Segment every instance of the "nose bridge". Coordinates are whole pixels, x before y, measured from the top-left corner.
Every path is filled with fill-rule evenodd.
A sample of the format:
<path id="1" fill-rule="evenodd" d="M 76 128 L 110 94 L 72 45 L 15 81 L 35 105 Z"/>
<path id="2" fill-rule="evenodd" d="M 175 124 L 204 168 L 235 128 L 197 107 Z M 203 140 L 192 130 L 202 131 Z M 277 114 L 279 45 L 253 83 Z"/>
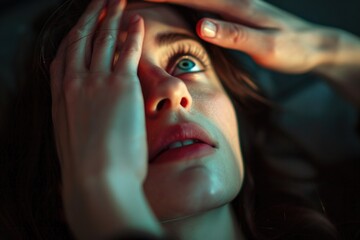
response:
<path id="1" fill-rule="evenodd" d="M 185 110 L 189 110 L 192 104 L 192 98 L 190 94 L 187 86 L 184 81 L 179 78 L 169 75 L 165 70 L 160 67 L 153 64 L 145 64 L 139 68 L 139 77 L 142 84 L 145 89 L 143 90 L 144 94 L 145 107 L 147 114 L 152 116 L 160 113 L 164 111 L 176 111 L 181 109 Z"/>

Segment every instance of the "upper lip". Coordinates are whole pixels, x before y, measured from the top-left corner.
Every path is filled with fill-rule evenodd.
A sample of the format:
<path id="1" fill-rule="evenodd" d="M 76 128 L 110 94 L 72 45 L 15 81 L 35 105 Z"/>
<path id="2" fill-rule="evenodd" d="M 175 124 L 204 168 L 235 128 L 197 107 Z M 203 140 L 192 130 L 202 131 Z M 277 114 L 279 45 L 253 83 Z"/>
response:
<path id="1" fill-rule="evenodd" d="M 149 162 L 152 162 L 169 147 L 169 145 L 175 142 L 179 141 L 183 141 L 189 139 L 194 139 L 209 145 L 217 149 L 217 144 L 210 136 L 206 131 L 197 124 L 189 122 L 186 122 L 168 127 L 166 130 L 159 134 L 155 141 L 153 146 L 149 146 Z"/>

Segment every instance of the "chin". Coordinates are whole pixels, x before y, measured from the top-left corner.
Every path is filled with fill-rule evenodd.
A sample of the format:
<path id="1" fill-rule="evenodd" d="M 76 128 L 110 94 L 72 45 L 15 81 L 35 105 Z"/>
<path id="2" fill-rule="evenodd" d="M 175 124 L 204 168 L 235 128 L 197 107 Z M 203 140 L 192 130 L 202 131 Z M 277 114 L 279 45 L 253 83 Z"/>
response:
<path id="1" fill-rule="evenodd" d="M 150 205 L 154 213 L 161 222 L 164 222 L 189 217 L 203 213 L 230 203 L 239 193 L 241 186 L 241 179 L 237 179 L 240 181 L 230 181 L 217 172 L 212 172 L 211 169 L 204 167 L 199 167 L 185 171 L 172 182 L 168 179 L 160 184 L 156 187 L 145 187 L 145 193 L 148 199 Z"/>

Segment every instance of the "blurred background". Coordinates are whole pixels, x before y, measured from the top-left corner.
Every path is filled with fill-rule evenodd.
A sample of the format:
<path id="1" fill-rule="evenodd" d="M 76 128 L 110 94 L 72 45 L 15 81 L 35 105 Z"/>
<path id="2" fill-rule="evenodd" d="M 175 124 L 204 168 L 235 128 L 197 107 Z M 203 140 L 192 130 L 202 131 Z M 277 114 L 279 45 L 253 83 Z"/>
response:
<path id="1" fill-rule="evenodd" d="M 265 155 L 269 156 L 269 163 L 280 172 L 284 171 L 288 174 L 300 178 L 308 178 L 315 179 L 319 187 L 319 195 L 323 203 L 324 208 L 330 217 L 340 228 L 344 229 L 344 239 L 360 239 L 360 138 L 355 129 L 359 121 L 359 111 L 327 85 L 324 80 L 311 74 L 297 75 L 280 74 L 255 66 L 258 82 L 263 88 L 271 100 L 279 104 L 285 110 L 275 113 L 271 116 L 273 123 L 281 130 L 283 134 L 268 133 L 266 146 L 263 150 Z M 3 110 L 13 104 L 8 100 L 17 95 L 17 80 L 23 77 L 24 61 L 33 49 L 34 29 L 42 23 L 33 21 L 61 1 L 55 0 L 0 0 L 0 124 L 6 117 Z M 271 3 L 311 22 L 343 29 L 360 37 L 360 0 L 267 0 Z"/>

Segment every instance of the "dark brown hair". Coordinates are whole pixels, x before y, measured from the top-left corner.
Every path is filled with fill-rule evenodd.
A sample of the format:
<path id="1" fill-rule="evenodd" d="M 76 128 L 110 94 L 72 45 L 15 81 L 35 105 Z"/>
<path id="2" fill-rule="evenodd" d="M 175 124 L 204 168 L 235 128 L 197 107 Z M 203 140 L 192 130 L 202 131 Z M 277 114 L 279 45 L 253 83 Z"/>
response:
<path id="1" fill-rule="evenodd" d="M 0 235 L 10 239 L 69 239 L 73 238 L 62 216 L 62 202 L 60 192 L 61 177 L 60 168 L 55 146 L 51 113 L 51 99 L 49 66 L 55 55 L 60 42 L 69 31 L 83 12 L 89 0 L 79 0 L 75 1 L 67 0 L 53 12 L 50 17 L 42 18 L 47 19 L 45 25 L 40 31 L 35 50 L 34 58 L 30 59 L 29 74 L 22 84 L 18 97 L 14 99 L 14 105 L 8 108 L 8 116 L 3 136 L 0 143 L 3 148 L 1 152 L 0 185 L 1 183 Z M 266 195 L 254 189 L 258 175 L 251 179 L 251 172 L 256 173 L 256 167 L 262 157 L 259 153 L 256 138 L 259 131 L 269 128 L 268 116 L 271 104 L 263 96 L 246 69 L 229 55 L 227 51 L 218 47 L 203 43 L 212 60 L 213 65 L 236 109 L 241 126 L 242 150 L 244 156 L 246 168 L 246 176 L 242 191 L 232 203 L 239 221 L 248 239 L 303 239 L 304 233 L 310 235 L 309 239 L 336 239 L 336 234 L 329 221 L 320 213 L 307 204 L 300 201 L 288 201 L 291 194 L 282 194 L 284 200 L 258 209 L 258 197 L 266 199 Z M 172 7 L 187 19 L 191 27 L 195 28 L 196 23 L 204 14 L 182 7 Z M 277 217 L 287 212 L 288 216 L 286 221 Z"/>

